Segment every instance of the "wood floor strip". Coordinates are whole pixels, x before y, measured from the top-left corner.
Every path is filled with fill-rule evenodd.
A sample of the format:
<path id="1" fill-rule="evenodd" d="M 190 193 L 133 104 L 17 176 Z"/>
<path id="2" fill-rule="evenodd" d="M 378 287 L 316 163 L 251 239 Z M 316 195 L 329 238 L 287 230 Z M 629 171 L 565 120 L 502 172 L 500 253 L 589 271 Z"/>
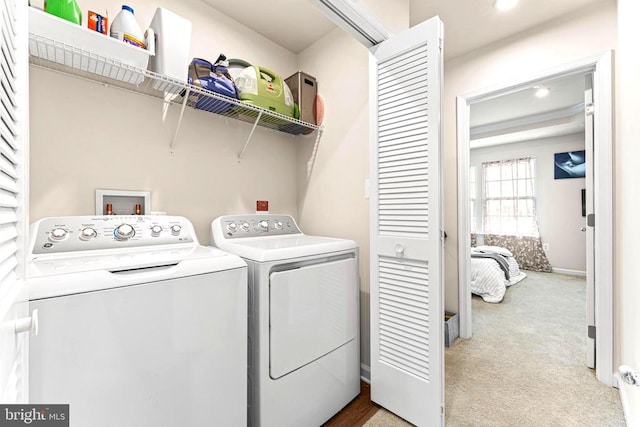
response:
<path id="1" fill-rule="evenodd" d="M 323 427 L 361 427 L 381 408 L 370 400 L 370 385 L 361 381 L 361 390 L 360 394 L 338 413 L 323 425 Z"/>

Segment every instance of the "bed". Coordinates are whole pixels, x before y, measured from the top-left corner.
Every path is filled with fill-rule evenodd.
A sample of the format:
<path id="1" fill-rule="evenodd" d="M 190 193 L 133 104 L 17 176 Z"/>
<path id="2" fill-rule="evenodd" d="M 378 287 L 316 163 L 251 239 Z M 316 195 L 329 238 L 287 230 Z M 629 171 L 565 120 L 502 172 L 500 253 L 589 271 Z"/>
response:
<path id="1" fill-rule="evenodd" d="M 471 292 L 481 297 L 485 302 L 492 303 L 498 303 L 502 301 L 507 287 L 517 284 L 525 278 L 526 274 L 520 270 L 518 264 L 510 251 L 504 248 L 493 246 L 480 246 L 471 248 Z"/>

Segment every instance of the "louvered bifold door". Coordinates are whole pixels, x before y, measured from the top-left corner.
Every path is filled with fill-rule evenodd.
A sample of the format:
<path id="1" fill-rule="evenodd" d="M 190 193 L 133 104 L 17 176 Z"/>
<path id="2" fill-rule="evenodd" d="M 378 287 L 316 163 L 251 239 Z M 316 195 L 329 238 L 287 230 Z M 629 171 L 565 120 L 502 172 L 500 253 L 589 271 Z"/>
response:
<path id="1" fill-rule="evenodd" d="M 373 185 L 371 202 L 371 397 L 373 401 L 418 426 L 438 426 L 443 422 L 443 335 L 441 209 L 441 87 L 442 61 L 441 56 L 442 26 L 437 16 L 372 48 L 370 72 L 372 113 L 371 124 L 371 181 Z"/>
<path id="2" fill-rule="evenodd" d="M 15 320 L 26 316 L 28 310 L 22 272 L 24 268 L 24 242 L 26 238 L 26 180 L 26 155 L 28 135 L 28 90 L 27 23 L 27 2 L 23 0 L 4 0 L 0 5 L 0 401 L 5 403 L 23 402 L 27 399 L 26 370 L 26 336 L 15 332 Z"/>

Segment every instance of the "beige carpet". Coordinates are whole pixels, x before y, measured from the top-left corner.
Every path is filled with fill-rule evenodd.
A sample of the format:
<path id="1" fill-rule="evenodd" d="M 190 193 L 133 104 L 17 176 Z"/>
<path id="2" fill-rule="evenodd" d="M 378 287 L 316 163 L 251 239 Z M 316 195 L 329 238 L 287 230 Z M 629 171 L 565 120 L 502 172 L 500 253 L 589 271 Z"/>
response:
<path id="1" fill-rule="evenodd" d="M 450 348 L 446 349 L 446 380 L 445 403 L 446 426 L 625 426 L 617 390 L 601 384 L 595 379 L 594 372 L 584 366 L 585 284 L 583 279 L 555 274 L 528 272 L 529 277 L 519 284 L 509 288 L 501 304 L 486 304 L 478 297 L 473 298 L 474 337 L 470 340 L 459 340 Z M 385 427 L 405 426 L 410 424 L 381 409 L 364 426 Z"/>

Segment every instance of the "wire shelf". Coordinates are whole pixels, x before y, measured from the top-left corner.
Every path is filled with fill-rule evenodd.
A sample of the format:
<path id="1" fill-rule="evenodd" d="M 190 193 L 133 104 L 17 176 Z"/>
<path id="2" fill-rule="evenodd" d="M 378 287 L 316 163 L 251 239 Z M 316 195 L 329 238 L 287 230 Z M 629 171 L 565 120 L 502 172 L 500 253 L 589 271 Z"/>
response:
<path id="1" fill-rule="evenodd" d="M 57 41 L 42 35 L 29 32 L 29 41 L 30 63 L 40 67 L 78 76 L 86 79 L 148 95 L 163 99 L 167 102 L 185 105 L 197 109 L 294 135 L 308 134 L 318 130 L 318 126 L 231 98 L 188 84 L 184 82 L 124 63 L 116 59 L 110 58 Z"/>

